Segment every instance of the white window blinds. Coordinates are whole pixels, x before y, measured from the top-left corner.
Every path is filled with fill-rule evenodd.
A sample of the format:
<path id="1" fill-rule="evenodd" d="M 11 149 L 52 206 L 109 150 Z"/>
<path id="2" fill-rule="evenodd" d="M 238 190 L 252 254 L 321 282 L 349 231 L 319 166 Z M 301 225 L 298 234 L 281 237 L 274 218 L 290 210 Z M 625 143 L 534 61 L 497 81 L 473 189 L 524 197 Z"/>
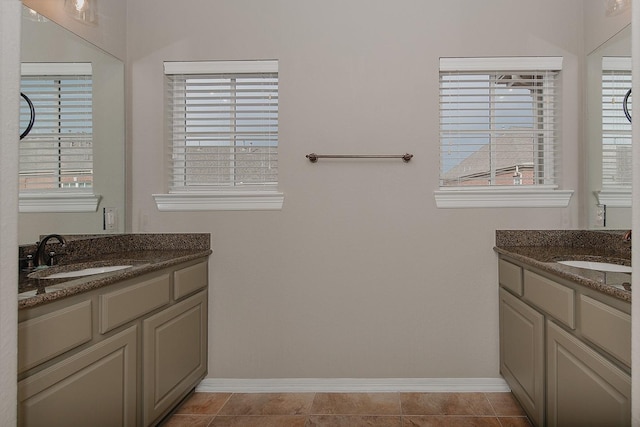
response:
<path id="1" fill-rule="evenodd" d="M 602 57 L 602 190 L 630 190 L 632 181 L 632 165 L 631 124 L 624 114 L 623 103 L 626 94 L 631 88 L 632 81 L 631 72 L 631 57 Z M 628 111 L 631 112 L 631 97 L 628 97 Z"/>
<path id="2" fill-rule="evenodd" d="M 277 61 L 222 61 L 218 62 L 165 62 L 167 89 L 167 112 L 170 161 L 169 192 L 253 189 L 276 189 L 278 177 L 278 72 Z"/>
<path id="3" fill-rule="evenodd" d="M 440 187 L 521 186 L 553 186 L 557 184 L 559 157 L 559 74 L 563 58 L 548 57 L 538 58 L 440 58 Z"/>
<path id="4" fill-rule="evenodd" d="M 19 158 L 19 183 L 21 192 L 84 191 L 93 186 L 93 166 L 92 69 L 90 63 L 22 63 L 21 91 L 32 101 L 35 111 L 35 120 L 31 132 L 20 141 Z M 21 131 L 27 127 L 30 119 L 30 112 L 27 102 L 22 102 L 20 112 Z"/>

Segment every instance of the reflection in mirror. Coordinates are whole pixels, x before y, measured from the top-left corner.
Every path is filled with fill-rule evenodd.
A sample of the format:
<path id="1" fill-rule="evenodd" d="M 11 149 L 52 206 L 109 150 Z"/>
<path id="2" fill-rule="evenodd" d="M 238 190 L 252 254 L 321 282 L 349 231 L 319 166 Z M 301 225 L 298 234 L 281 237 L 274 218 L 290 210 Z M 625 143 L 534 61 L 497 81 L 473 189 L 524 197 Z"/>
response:
<path id="1" fill-rule="evenodd" d="M 626 116 L 626 112 L 630 109 L 631 99 L 630 93 L 631 87 L 631 56 L 602 56 L 602 63 L 602 149 L 602 191 L 626 190 L 630 192 L 632 179 L 631 156 L 631 122 Z"/>
<path id="2" fill-rule="evenodd" d="M 92 64 L 88 62 L 23 62 L 21 68 L 21 93 L 28 105 L 22 105 L 20 116 L 21 129 L 25 128 L 20 144 L 19 188 L 22 195 L 67 195 L 70 200 L 79 195 L 93 195 L 93 103 Z M 27 206 L 22 206 L 22 212 L 27 211 Z M 53 206 L 48 210 L 53 211 L 59 210 Z M 93 205 L 88 211 L 96 210 Z"/>
<path id="3" fill-rule="evenodd" d="M 21 55 L 23 65 L 22 92 L 37 91 L 36 118 L 32 133 L 24 139 L 36 140 L 36 150 L 28 150 L 29 145 L 20 143 L 21 192 L 20 196 L 19 243 L 34 243 L 40 235 L 52 233 L 67 234 L 80 234 L 119 233 L 124 231 L 124 187 L 124 67 L 122 62 L 62 27 L 25 7 L 23 15 Z M 109 212 L 110 224 L 104 224 L 104 209 Z M 25 184 L 29 180 L 33 183 L 34 176 L 40 180 L 40 184 Z"/>
<path id="4" fill-rule="evenodd" d="M 589 222 L 588 227 L 594 229 L 627 229 L 631 227 L 631 125 L 625 116 L 623 106 L 624 98 L 631 86 L 631 27 L 630 24 L 587 56 L 587 74 L 586 91 L 587 113 L 586 128 L 587 150 L 587 187 L 589 191 L 587 209 Z"/>

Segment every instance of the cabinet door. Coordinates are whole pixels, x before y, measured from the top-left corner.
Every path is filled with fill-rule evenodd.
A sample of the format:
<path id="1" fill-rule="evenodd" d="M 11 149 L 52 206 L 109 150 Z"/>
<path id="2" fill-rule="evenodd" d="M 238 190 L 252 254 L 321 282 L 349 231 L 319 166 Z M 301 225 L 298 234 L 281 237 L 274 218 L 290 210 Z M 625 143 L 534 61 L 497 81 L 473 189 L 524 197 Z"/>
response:
<path id="1" fill-rule="evenodd" d="M 18 383 L 19 425 L 26 426 L 66 427 L 73 426 L 136 426 L 136 356 L 137 326 L 132 327 L 105 340 L 23 380 Z"/>
<path id="2" fill-rule="evenodd" d="M 543 425 L 544 415 L 544 316 L 503 289 L 500 289 L 500 302 L 499 306 L 500 322 L 500 370 L 515 395 L 535 425 Z"/>
<path id="3" fill-rule="evenodd" d="M 207 361 L 207 292 L 203 291 L 143 321 L 143 384 L 144 394 L 143 425 L 150 425 L 169 410 L 206 375 Z"/>
<path id="4" fill-rule="evenodd" d="M 547 379 L 548 383 L 547 398 L 547 414 L 548 426 L 552 427 L 627 426 L 631 424 L 631 377 L 596 352 L 552 322 L 547 320 Z"/>

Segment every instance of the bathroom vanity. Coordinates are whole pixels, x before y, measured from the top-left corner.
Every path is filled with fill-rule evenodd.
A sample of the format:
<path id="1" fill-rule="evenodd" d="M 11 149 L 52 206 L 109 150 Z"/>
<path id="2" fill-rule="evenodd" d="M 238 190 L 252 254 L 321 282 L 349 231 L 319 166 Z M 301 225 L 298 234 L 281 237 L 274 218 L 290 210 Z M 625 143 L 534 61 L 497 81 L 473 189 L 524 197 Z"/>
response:
<path id="1" fill-rule="evenodd" d="M 114 252 L 104 252 L 100 259 L 134 264 L 130 268 L 59 282 L 44 287 L 44 293 L 25 292 L 19 302 L 18 349 L 18 392 L 19 424 L 27 426 L 113 425 L 132 426 L 157 425 L 205 377 L 207 370 L 207 312 L 208 290 L 208 235 L 192 248 L 177 236 L 165 235 L 157 242 L 149 235 L 141 236 L 142 242 L 122 244 L 123 240 L 131 237 L 113 236 L 119 249 Z M 86 261 L 66 263 L 50 270 L 68 270 Z M 97 241 L 89 244 L 94 248 L 102 244 Z"/>
<path id="2" fill-rule="evenodd" d="M 500 334 L 500 371 L 533 423 L 538 426 L 626 426 L 631 424 L 631 309 L 630 274 L 572 267 L 559 264 L 562 259 L 607 261 L 613 263 L 624 263 L 630 259 L 630 246 L 615 233 L 604 237 L 602 233 L 590 236 L 577 231 L 573 232 L 548 232 L 555 235 L 546 240 L 538 233 L 532 241 L 521 235 L 513 240 L 497 233 L 496 249 L 498 256 Z"/>

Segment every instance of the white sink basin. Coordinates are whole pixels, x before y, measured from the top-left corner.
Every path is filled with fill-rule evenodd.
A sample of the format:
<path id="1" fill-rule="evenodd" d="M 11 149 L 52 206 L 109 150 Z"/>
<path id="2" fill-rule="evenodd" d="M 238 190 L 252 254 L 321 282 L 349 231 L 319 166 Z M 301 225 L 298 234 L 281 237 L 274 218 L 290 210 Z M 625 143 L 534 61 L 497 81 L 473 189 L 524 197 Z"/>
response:
<path id="1" fill-rule="evenodd" d="M 601 262 L 585 261 L 558 261 L 558 263 L 574 267 L 600 271 L 607 272 L 611 272 L 632 273 L 632 267 L 628 266 L 610 263 Z"/>
<path id="2" fill-rule="evenodd" d="M 44 276 L 38 278 L 43 279 L 54 279 L 67 278 L 82 277 L 86 276 L 99 274 L 116 271 L 132 267 L 132 265 L 116 265 L 112 266 L 107 266 L 86 268 L 78 270 L 60 272 Z"/>

